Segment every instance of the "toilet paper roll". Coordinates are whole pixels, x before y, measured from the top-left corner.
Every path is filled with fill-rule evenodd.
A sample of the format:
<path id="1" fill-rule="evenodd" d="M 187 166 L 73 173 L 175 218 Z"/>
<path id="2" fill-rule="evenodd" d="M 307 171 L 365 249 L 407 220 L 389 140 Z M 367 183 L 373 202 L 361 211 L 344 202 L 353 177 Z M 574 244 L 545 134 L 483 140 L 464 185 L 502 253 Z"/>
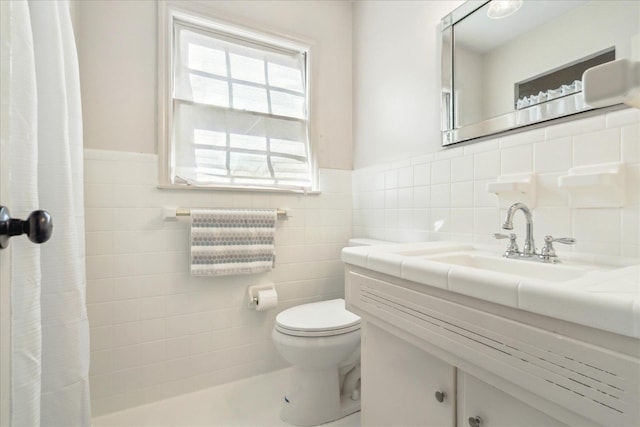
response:
<path id="1" fill-rule="evenodd" d="M 278 302 L 278 297 L 277 293 L 275 289 L 267 289 L 258 291 L 257 296 L 258 302 L 257 300 L 256 311 L 264 311 L 276 307 Z"/>

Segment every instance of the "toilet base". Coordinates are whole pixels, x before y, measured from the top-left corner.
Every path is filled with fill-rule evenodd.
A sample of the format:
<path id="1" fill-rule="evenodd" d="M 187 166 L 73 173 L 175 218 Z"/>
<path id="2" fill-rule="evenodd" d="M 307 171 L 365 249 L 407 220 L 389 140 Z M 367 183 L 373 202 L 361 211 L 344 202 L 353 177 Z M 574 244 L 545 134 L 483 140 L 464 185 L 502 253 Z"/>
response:
<path id="1" fill-rule="evenodd" d="M 360 400 L 352 400 L 350 395 L 340 396 L 339 374 L 335 368 L 328 370 L 317 369 L 313 370 L 304 370 L 294 366 L 291 372 L 289 387 L 285 396 L 280 414 L 280 418 L 287 423 L 300 426 L 312 426 L 327 423 L 344 417 L 360 410 Z"/>
<path id="2" fill-rule="evenodd" d="M 361 407 L 360 403 L 360 399 L 354 401 L 351 396 L 343 395 L 341 398 L 341 415 L 337 418 L 332 421 L 339 419 L 360 411 Z"/>

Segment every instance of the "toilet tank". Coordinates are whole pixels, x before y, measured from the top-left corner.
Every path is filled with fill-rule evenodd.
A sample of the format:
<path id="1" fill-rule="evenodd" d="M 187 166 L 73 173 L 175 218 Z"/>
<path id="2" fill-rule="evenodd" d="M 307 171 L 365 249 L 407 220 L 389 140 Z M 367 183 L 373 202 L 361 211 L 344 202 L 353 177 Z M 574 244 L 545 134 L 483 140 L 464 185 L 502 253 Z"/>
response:
<path id="1" fill-rule="evenodd" d="M 352 247 L 361 246 L 369 246 L 389 244 L 394 243 L 392 242 L 374 239 L 364 238 L 352 238 L 348 240 L 350 241 L 348 246 Z"/>

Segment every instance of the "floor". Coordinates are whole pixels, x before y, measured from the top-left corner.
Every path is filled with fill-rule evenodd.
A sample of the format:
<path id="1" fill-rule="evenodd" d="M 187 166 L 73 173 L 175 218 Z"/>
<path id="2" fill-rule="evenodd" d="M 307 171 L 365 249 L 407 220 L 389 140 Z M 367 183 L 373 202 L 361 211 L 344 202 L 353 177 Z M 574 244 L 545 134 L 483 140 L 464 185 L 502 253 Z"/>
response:
<path id="1" fill-rule="evenodd" d="M 176 397 L 95 418 L 91 421 L 94 427 L 116 426 L 120 427 L 147 426 L 159 427 L 196 426 L 254 426 L 258 427 L 277 426 L 290 426 L 279 419 L 279 413 L 282 395 L 288 381 L 289 369 L 282 370 Z M 360 427 L 360 412 L 322 426 L 331 427 L 336 426 L 353 427 Z"/>

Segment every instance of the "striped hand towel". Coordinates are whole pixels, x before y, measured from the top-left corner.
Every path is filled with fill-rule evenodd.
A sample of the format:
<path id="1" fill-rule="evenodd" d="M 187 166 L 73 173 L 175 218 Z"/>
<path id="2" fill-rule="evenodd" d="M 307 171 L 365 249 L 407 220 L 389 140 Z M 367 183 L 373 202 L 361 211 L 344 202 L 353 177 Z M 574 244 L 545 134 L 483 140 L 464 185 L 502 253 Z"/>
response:
<path id="1" fill-rule="evenodd" d="M 268 210 L 253 210 L 233 209 L 229 210 L 215 209 L 191 209 L 191 274 L 195 276 L 252 274 L 272 270 L 275 260 L 275 246 L 274 242 L 277 213 L 276 209 Z"/>

